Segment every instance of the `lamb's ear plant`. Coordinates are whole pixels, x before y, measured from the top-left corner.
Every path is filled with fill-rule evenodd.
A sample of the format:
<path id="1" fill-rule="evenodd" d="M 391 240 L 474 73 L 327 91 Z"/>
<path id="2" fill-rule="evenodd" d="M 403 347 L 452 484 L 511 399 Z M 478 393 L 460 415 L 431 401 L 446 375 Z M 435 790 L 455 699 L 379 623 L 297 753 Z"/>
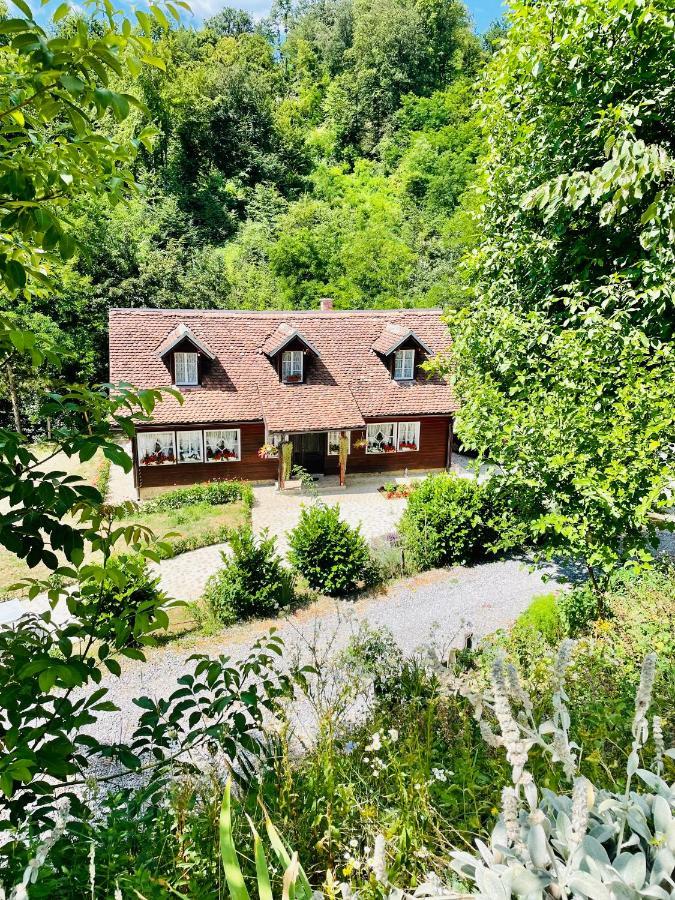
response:
<path id="1" fill-rule="evenodd" d="M 675 758 L 675 750 L 664 750 L 660 720 L 654 721 L 654 772 L 640 767 L 640 757 L 649 736 L 648 716 L 657 657 L 650 653 L 644 660 L 632 727 L 633 741 L 628 761 L 626 784 L 624 791 L 598 790 L 586 778 L 576 775 L 576 760 L 568 736 L 569 719 L 563 680 L 572 645 L 562 644 L 554 670 L 553 717 L 537 727 L 533 720 L 531 707 L 514 669 L 508 668 L 499 656 L 492 667 L 492 690 L 489 696 L 481 695 L 468 680 L 457 679 L 454 686 L 472 702 L 484 736 L 495 746 L 503 747 L 512 766 L 513 784 L 503 789 L 502 814 L 488 844 L 477 841 L 478 857 L 466 852 L 453 852 L 452 867 L 478 887 L 475 896 L 497 900 L 515 897 L 602 900 L 634 900 L 645 897 L 667 900 L 675 893 L 675 787 L 661 778 L 664 757 Z M 535 743 L 550 753 L 554 761 L 561 764 L 573 783 L 571 797 L 544 790 L 540 792 L 527 768 L 528 751 Z M 491 710 L 498 722 L 501 734 L 495 734 L 482 718 L 485 711 Z M 648 790 L 638 791 L 631 787 L 636 776 Z"/>
<path id="2" fill-rule="evenodd" d="M 250 900 L 239 861 L 232 829 L 232 813 L 231 780 L 229 778 L 224 791 L 219 824 L 220 850 L 231 900 Z M 281 900 L 311 900 L 313 893 L 310 883 L 298 859 L 297 853 L 290 851 L 267 815 L 265 825 L 271 848 L 283 872 Z M 259 900 L 273 900 L 273 874 L 268 864 L 262 840 L 254 825 L 249 818 L 249 822 L 254 842 L 254 856 L 257 888 Z"/>

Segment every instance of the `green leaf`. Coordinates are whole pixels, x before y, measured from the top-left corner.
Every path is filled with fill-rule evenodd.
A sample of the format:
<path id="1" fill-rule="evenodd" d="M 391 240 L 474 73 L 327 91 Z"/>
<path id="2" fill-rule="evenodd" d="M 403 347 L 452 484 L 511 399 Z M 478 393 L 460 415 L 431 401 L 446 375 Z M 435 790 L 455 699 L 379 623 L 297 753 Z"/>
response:
<path id="1" fill-rule="evenodd" d="M 57 8 L 53 14 L 52 19 L 54 23 L 58 23 L 62 19 L 66 17 L 70 11 L 70 6 L 67 2 L 62 2 Z"/>
<path id="2" fill-rule="evenodd" d="M 230 776 L 226 784 L 221 809 L 219 824 L 220 846 L 222 859 L 227 883 L 230 892 L 231 900 L 250 900 L 239 864 L 232 832 L 231 813 L 231 786 L 232 780 Z"/>

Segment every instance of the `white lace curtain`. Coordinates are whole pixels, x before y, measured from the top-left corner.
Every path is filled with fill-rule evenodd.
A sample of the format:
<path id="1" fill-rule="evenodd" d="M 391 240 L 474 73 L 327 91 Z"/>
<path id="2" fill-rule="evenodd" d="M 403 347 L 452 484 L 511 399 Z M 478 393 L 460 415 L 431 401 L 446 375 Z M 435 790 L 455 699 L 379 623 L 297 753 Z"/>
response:
<path id="1" fill-rule="evenodd" d="M 175 462 L 174 432 L 166 432 L 164 433 L 142 433 L 138 435 L 138 457 L 141 465 L 151 465 L 170 464 Z"/>

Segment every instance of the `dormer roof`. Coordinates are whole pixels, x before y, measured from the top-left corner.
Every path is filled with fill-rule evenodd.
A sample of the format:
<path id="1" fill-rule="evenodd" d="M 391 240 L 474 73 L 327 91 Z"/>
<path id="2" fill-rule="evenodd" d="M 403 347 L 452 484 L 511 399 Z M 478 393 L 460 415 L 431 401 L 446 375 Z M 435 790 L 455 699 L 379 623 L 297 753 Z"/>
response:
<path id="1" fill-rule="evenodd" d="M 295 340 L 300 342 L 318 358 L 320 354 L 314 345 L 296 328 L 294 328 L 287 323 L 281 322 L 274 332 L 267 338 L 262 347 L 262 352 L 269 357 L 273 357 L 283 350 L 286 346 Z"/>
<path id="2" fill-rule="evenodd" d="M 382 331 L 372 345 L 372 349 L 377 353 L 383 356 L 388 356 L 395 351 L 403 344 L 410 340 L 414 341 L 422 350 L 432 356 L 432 351 L 418 335 L 411 329 L 396 323 L 387 323 Z"/>
<path id="3" fill-rule="evenodd" d="M 175 328 L 171 330 L 162 343 L 158 347 L 156 353 L 161 359 L 174 348 L 184 341 L 188 341 L 199 351 L 212 360 L 216 358 L 215 354 L 206 344 L 203 340 L 198 339 L 190 328 L 183 323 L 179 323 Z"/>

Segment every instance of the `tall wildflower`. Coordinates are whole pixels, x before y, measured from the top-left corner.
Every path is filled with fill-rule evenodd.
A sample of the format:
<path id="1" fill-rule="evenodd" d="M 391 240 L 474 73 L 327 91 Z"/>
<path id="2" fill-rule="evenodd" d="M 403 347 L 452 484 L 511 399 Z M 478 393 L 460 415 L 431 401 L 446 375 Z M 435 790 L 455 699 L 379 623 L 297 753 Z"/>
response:
<path id="1" fill-rule="evenodd" d="M 665 753 L 665 743 L 660 716 L 653 716 L 653 736 L 655 752 L 654 767 L 656 774 L 660 776 L 663 771 L 663 757 Z"/>
<path id="2" fill-rule="evenodd" d="M 34 856 L 30 860 L 23 874 L 22 881 L 14 887 L 10 895 L 10 900 L 23 900 L 28 897 L 27 886 L 37 880 L 40 869 L 44 864 L 51 849 L 63 834 L 69 817 L 70 807 L 69 801 L 67 799 L 57 807 L 54 825 L 52 829 L 38 846 Z"/>
<path id="3" fill-rule="evenodd" d="M 572 810 L 571 821 L 572 831 L 569 839 L 570 855 L 580 845 L 587 831 L 589 818 L 589 810 L 588 797 L 590 784 L 585 778 L 581 777 L 575 780 L 573 789 L 572 800 Z"/>
<path id="4" fill-rule="evenodd" d="M 377 881 L 383 884 L 387 882 L 386 847 L 384 835 L 380 834 L 375 837 L 373 851 L 373 855 L 370 862 L 373 873 Z"/>
<path id="5" fill-rule="evenodd" d="M 533 742 L 523 739 L 518 725 L 514 718 L 508 697 L 508 688 L 505 674 L 504 659 L 502 655 L 498 655 L 494 660 L 491 670 L 494 705 L 494 711 L 499 723 L 507 758 L 512 767 L 513 784 L 520 785 L 528 756 L 528 751 Z"/>
<path id="6" fill-rule="evenodd" d="M 651 704 L 652 693 L 655 675 L 656 663 L 656 656 L 653 652 L 645 657 L 642 667 L 640 681 L 635 700 L 635 712 L 632 731 L 638 747 L 645 744 L 648 734 L 648 728 L 647 713 Z"/>

